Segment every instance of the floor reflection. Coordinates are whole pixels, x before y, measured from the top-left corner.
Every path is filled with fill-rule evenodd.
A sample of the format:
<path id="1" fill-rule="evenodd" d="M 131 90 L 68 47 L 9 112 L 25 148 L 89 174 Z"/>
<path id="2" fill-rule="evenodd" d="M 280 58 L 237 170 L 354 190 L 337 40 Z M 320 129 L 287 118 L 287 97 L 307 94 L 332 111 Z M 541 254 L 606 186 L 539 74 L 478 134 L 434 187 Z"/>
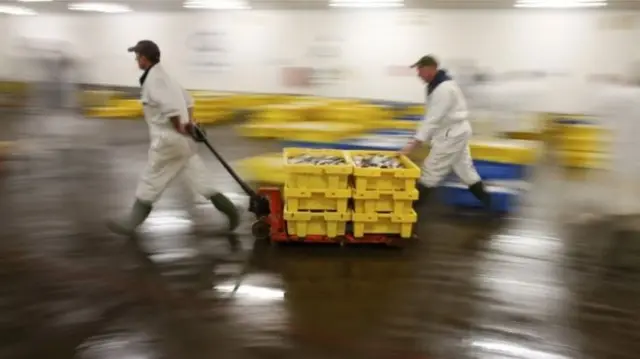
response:
<path id="1" fill-rule="evenodd" d="M 47 141 L 40 141 L 37 151 L 10 162 L 0 182 L 1 243 L 0 248 L 0 310 L 0 357 L 19 358 L 246 358 L 364 359 L 481 358 L 634 358 L 640 347 L 640 302 L 638 257 L 634 237 L 613 236 L 615 220 L 579 227 L 567 227 L 560 204 L 566 188 L 562 178 L 550 164 L 542 165 L 518 211 L 499 228 L 489 227 L 469 216 L 443 216 L 434 208 L 420 225 L 420 239 L 403 250 L 388 250 L 380 247 L 272 246 L 250 236 L 251 214 L 246 211 L 246 196 L 206 152 L 202 154 L 215 173 L 214 181 L 242 207 L 246 222 L 235 236 L 222 236 L 217 233 L 225 221 L 210 204 L 177 184 L 169 190 L 137 237 L 123 238 L 107 233 L 103 222 L 113 214 L 127 210 L 146 151 L 144 124 L 134 121 L 92 121 L 89 130 L 107 139 L 91 151 L 47 147 Z M 229 160 L 279 149 L 277 144 L 242 140 L 230 135 L 232 128 L 222 126 L 208 132 L 214 142 Z"/>

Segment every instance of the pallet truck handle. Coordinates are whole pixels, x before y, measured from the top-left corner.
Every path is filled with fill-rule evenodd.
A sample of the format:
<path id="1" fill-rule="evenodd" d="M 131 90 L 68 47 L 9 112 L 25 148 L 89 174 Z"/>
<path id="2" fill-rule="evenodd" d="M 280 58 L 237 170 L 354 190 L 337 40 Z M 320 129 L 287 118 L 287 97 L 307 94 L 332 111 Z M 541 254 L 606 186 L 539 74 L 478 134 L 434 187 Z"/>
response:
<path id="1" fill-rule="evenodd" d="M 202 130 L 198 124 L 191 126 L 191 134 L 193 138 L 196 142 L 202 142 L 208 148 L 224 167 L 228 172 L 234 179 L 242 188 L 246 194 L 253 198 L 257 196 L 256 192 L 242 180 L 226 161 L 222 157 L 209 142 L 203 129 Z"/>

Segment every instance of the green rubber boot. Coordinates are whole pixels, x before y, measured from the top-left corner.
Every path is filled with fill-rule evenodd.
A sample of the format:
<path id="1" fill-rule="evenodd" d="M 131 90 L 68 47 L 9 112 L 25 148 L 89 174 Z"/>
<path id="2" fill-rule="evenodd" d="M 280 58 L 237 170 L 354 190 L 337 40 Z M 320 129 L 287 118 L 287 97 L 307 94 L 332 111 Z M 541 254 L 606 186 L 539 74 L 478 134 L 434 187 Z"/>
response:
<path id="1" fill-rule="evenodd" d="M 136 200 L 128 217 L 118 220 L 113 220 L 108 223 L 109 229 L 117 234 L 129 236 L 133 234 L 139 225 L 143 223 L 151 212 L 152 208 L 151 204 Z"/>
<path id="2" fill-rule="evenodd" d="M 239 212 L 234 204 L 227 197 L 220 193 L 219 193 L 209 198 L 214 206 L 227 217 L 229 226 L 229 231 L 232 232 L 238 227 L 240 220 Z"/>

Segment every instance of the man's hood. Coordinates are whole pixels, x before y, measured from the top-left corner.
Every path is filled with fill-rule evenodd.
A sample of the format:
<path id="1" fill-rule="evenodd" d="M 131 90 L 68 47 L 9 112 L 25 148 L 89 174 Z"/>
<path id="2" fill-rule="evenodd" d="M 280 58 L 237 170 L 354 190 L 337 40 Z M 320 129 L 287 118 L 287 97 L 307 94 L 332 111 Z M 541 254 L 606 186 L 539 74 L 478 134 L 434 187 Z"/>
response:
<path id="1" fill-rule="evenodd" d="M 452 80 L 452 77 L 448 74 L 446 70 L 442 69 L 443 70 L 438 70 L 432 81 L 428 82 L 427 93 L 429 95 L 442 83 L 447 81 Z"/>

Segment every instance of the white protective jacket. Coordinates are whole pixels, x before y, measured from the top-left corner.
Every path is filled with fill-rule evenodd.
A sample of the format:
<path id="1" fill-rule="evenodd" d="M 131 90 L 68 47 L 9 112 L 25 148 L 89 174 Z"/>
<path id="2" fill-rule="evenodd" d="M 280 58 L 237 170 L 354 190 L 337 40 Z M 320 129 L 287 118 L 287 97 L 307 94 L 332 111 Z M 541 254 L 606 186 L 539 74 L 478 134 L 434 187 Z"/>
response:
<path id="1" fill-rule="evenodd" d="M 170 118 L 178 115 L 181 123 L 186 123 L 190 122 L 188 110 L 193 104 L 193 99 L 181 85 L 165 72 L 161 65 L 156 64 L 141 77 L 142 89 L 141 98 L 144 108 L 144 116 L 149 128 L 151 142 L 148 154 L 148 163 L 139 181 L 136 196 L 139 200 L 150 203 L 157 201 L 170 182 L 179 175 L 183 176 L 193 190 L 199 194 L 208 198 L 217 192 L 211 183 L 213 176 L 197 154 L 197 145 L 190 136 L 183 135 L 173 127 Z"/>
<path id="2" fill-rule="evenodd" d="M 430 144 L 431 149 L 423 164 L 420 182 L 425 186 L 431 188 L 440 184 L 452 170 L 464 184 L 472 185 L 481 180 L 473 164 L 468 143 L 472 133 L 468 117 L 467 105 L 461 90 L 455 82 L 443 71 L 439 71 L 434 80 L 430 82 L 427 88 L 427 95 L 425 115 L 414 137 L 421 142 Z"/>
<path id="3" fill-rule="evenodd" d="M 162 138 L 167 138 L 166 135 L 173 135 L 177 134 L 170 121 L 169 118 L 175 116 L 180 116 L 181 122 L 186 123 L 189 121 L 188 108 L 193 106 L 193 99 L 183 87 L 167 74 L 161 65 L 157 64 L 151 68 L 141 80 L 142 84 L 141 100 L 144 107 L 144 115 L 149 128 L 152 144 Z M 171 136 L 171 138 L 181 138 L 185 136 Z"/>
<path id="4" fill-rule="evenodd" d="M 448 76 L 445 71 L 440 71 L 433 80 L 426 88 L 425 114 L 424 118 L 421 122 L 415 135 L 416 139 L 424 143 L 429 143 L 440 135 L 446 133 L 446 131 L 461 126 L 470 128 L 468 121 L 469 111 L 468 113 L 466 101 L 459 86 L 453 81 Z"/>

